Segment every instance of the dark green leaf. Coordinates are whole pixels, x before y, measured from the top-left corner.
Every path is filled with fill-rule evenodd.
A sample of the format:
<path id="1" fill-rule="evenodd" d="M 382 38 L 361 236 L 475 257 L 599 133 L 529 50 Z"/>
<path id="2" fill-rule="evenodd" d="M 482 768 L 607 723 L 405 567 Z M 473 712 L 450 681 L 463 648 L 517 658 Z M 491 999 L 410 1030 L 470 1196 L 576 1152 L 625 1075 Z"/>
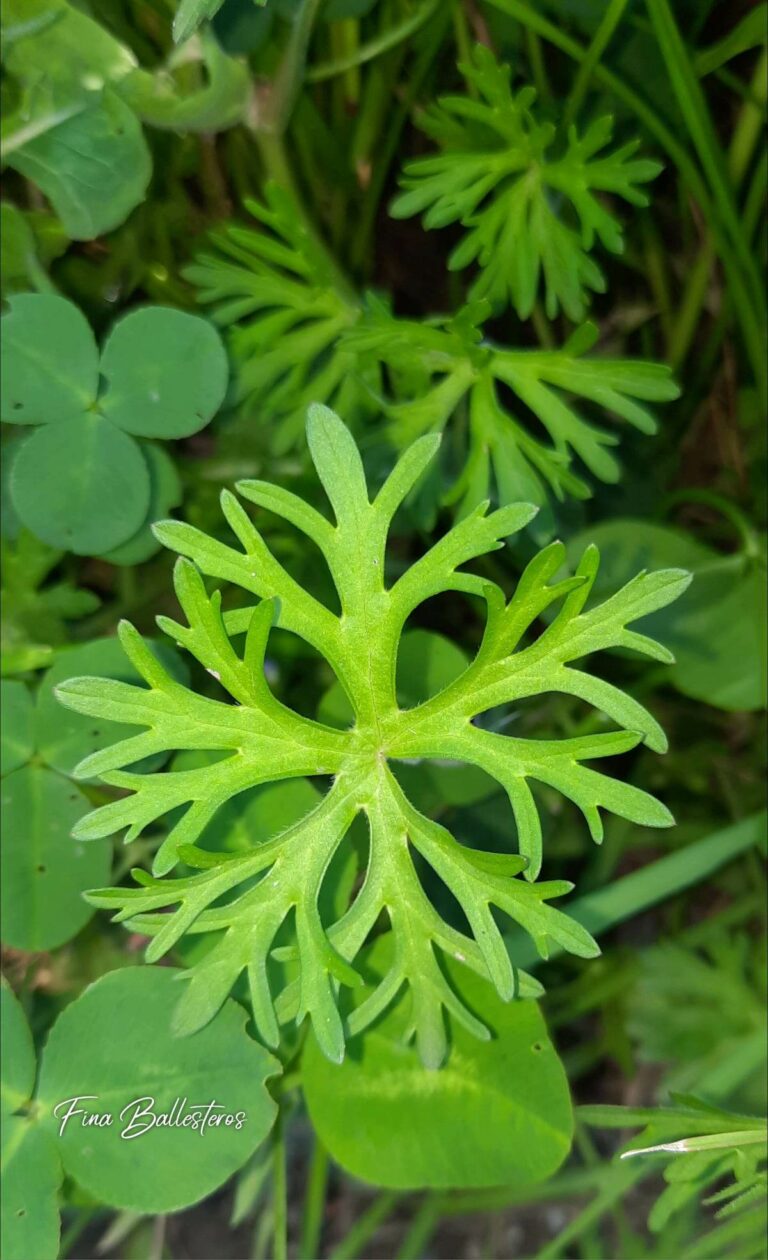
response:
<path id="1" fill-rule="evenodd" d="M 71 839 L 72 827 L 89 809 L 89 802 L 72 783 L 51 770 L 37 766 L 25 766 L 2 779 L 2 901 L 3 941 L 17 950 L 53 949 L 73 937 L 91 918 L 93 912 L 81 896 L 84 891 L 103 882 L 111 868 L 111 844 L 104 839 L 92 845 Z"/>
<path id="2" fill-rule="evenodd" d="M 108 419 L 93 411 L 38 428 L 15 456 L 10 487 L 15 508 L 26 527 L 51 546 L 87 555 L 102 553 L 122 544 L 139 530 L 146 516 L 150 499 L 149 471 L 136 442 Z"/>

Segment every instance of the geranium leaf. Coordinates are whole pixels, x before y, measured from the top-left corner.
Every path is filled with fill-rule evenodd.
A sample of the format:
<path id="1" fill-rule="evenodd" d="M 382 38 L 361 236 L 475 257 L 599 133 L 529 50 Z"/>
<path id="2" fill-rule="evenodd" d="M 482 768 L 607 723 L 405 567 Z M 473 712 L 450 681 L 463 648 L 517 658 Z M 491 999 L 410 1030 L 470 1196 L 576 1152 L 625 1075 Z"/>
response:
<path id="1" fill-rule="evenodd" d="M 662 648 L 627 629 L 630 622 L 674 600 L 690 579 L 680 569 L 639 576 L 602 604 L 588 602 L 600 561 L 595 549 L 586 551 L 575 577 L 549 583 L 563 562 L 563 545 L 552 546 L 529 563 L 509 604 L 499 589 L 463 567 L 529 523 L 535 509 L 522 503 L 491 512 L 481 503 L 388 587 L 385 582 L 386 540 L 393 516 L 437 443 L 428 436 L 407 452 L 372 502 L 354 440 L 337 416 L 319 405 L 309 410 L 309 446 L 335 518 L 302 513 L 293 496 L 268 494 L 271 508 L 314 535 L 336 585 L 341 611 L 337 616 L 307 592 L 279 563 L 234 496 L 225 491 L 222 506 L 241 547 L 232 547 L 178 521 L 159 525 L 156 536 L 186 557 L 176 564 L 176 589 L 187 624 L 161 617 L 160 626 L 217 677 L 236 703 L 199 696 L 173 678 L 130 625 L 120 628 L 123 647 L 148 688 L 91 677 L 73 678 L 56 687 L 60 700 L 83 715 L 141 726 L 142 733 L 87 757 L 76 773 L 98 775 L 129 793 L 97 810 L 77 826 L 76 835 L 89 839 L 125 829 L 129 841 L 167 813 L 180 810 L 154 861 L 155 877 L 140 876 L 138 888 L 94 891 L 91 899 L 154 937 L 147 958 L 157 960 L 188 931 L 219 934 L 212 949 L 197 963 L 175 1017 L 177 1030 L 191 1032 L 212 1017 L 239 976 L 247 975 L 257 1028 L 270 1044 L 278 1037 L 277 1019 L 309 1016 L 323 1053 L 336 1062 L 344 1055 L 345 1028 L 337 1004 L 338 985 L 356 986 L 353 962 L 384 911 L 394 939 L 393 969 L 355 1014 L 353 1031 L 359 1031 L 399 993 L 409 992 L 414 1030 L 424 1062 L 437 1067 L 447 1048 L 444 1014 L 481 1036 L 484 1029 L 441 974 L 438 957 L 460 957 L 508 999 L 521 989 L 494 918 L 494 906 L 523 926 L 545 956 L 549 939 L 583 957 L 598 951 L 588 932 L 546 903 L 570 890 L 566 883 L 534 884 L 541 862 L 541 828 L 529 781 L 547 784 L 577 803 L 596 841 L 602 839 L 602 810 L 654 827 L 673 822 L 667 808 L 644 792 L 583 764 L 624 753 L 643 741 L 660 751 L 664 735 L 647 709 L 575 664 L 598 651 L 628 645 L 658 658 Z M 516 823 L 519 863 L 482 863 L 414 805 L 393 773 L 399 762 L 465 761 L 505 787 Z M 475 660 L 423 702 L 403 709 L 396 694 L 397 659 L 404 625 L 421 602 L 450 589 L 479 595 L 488 607 L 485 634 Z M 188 860 L 201 835 L 231 797 L 264 783 L 318 775 L 333 777 L 329 791 L 304 817 L 247 852 L 223 855 L 189 877 L 163 879 L 183 854 Z M 305 718 L 276 699 L 264 675 L 265 652 L 274 623 L 302 636 L 327 658 L 352 710 L 352 726 L 342 730 Z M 520 738 L 481 728 L 475 720 L 490 709 L 549 692 L 575 694 L 606 714 L 618 729 L 567 739 Z M 364 880 L 349 907 L 331 917 L 319 908 L 325 875 L 359 814 L 367 819 L 371 845 Z M 456 930 L 441 917 L 422 886 L 412 850 L 432 867 L 464 908 L 471 934 Z M 158 775 L 124 770 L 139 757 L 180 749 L 217 752 L 216 762 Z M 287 919 L 293 923 L 298 975 L 280 997 L 272 991 L 268 962 Z M 234 582 L 260 602 L 222 614 L 220 593 L 210 593 L 200 573 Z M 526 632 L 553 602 L 559 612 L 539 637 L 521 648 Z M 266 497 L 260 482 L 243 487 L 258 503 Z M 236 649 L 232 636 L 246 630 L 245 649 Z"/>

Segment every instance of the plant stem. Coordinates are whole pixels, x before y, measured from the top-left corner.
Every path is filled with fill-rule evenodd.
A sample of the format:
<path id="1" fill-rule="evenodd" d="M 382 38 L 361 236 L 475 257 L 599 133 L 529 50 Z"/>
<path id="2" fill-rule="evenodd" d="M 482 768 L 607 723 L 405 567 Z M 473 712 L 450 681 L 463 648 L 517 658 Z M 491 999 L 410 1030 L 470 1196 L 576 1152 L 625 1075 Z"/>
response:
<path id="1" fill-rule="evenodd" d="M 328 1154 L 318 1136 L 315 1135 L 312 1157 L 309 1171 L 299 1252 L 299 1260 L 316 1260 L 320 1253 L 320 1243 L 324 1214 L 329 1168 Z"/>
<path id="2" fill-rule="evenodd" d="M 352 1227 L 343 1241 L 332 1253 L 328 1260 L 355 1260 L 361 1250 L 386 1218 L 391 1214 L 401 1197 L 395 1192 L 387 1191 L 380 1194 Z"/>
<path id="3" fill-rule="evenodd" d="M 595 68 L 612 37 L 624 13 L 628 0 L 609 0 L 595 34 L 580 66 L 567 103 L 562 125 L 564 130 L 572 123 L 581 106 Z"/>
<path id="4" fill-rule="evenodd" d="M 706 297 L 710 276 L 716 257 L 716 245 L 714 233 L 709 230 L 695 264 L 690 273 L 668 347 L 668 357 L 672 367 L 677 368 L 684 360 L 690 349 Z M 742 107 L 728 152 L 728 167 L 735 189 L 740 186 L 762 130 L 762 111 L 750 99 Z M 768 61 L 763 53 L 752 81 L 753 93 L 765 100 Z M 745 232 L 748 241 L 751 234 Z"/>
<path id="5" fill-rule="evenodd" d="M 405 40 L 422 26 L 438 6 L 440 0 L 426 0 L 417 10 L 402 21 L 346 54 L 331 61 L 309 67 L 306 74 L 306 83 L 315 83 L 324 81 L 375 59 Z"/>
<path id="6" fill-rule="evenodd" d="M 434 1195 L 428 1195 L 423 1199 L 399 1249 L 396 1256 L 396 1260 L 418 1260 L 430 1238 L 440 1217 L 440 1200 Z"/>
<path id="7" fill-rule="evenodd" d="M 284 1108 L 280 1104 L 273 1133 L 272 1215 L 273 1219 L 273 1260 L 287 1260 L 287 1182 Z"/>

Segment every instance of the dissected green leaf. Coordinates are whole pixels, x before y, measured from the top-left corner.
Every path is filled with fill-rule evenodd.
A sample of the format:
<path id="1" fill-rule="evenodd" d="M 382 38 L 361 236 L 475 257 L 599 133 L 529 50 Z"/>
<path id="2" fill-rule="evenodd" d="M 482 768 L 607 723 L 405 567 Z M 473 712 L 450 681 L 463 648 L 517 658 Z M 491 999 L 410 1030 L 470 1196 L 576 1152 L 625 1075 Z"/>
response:
<path id="1" fill-rule="evenodd" d="M 136 442 L 108 419 L 92 411 L 52 424 L 41 425 L 23 446 L 14 460 L 11 483 L 12 501 L 24 525 L 49 545 L 84 554 L 97 554 L 120 545 L 137 532 L 145 518 L 149 504 L 150 486 L 148 469 Z"/>
<path id="2" fill-rule="evenodd" d="M 198 288 L 198 301 L 212 308 L 215 323 L 230 330 L 229 344 L 236 371 L 236 400 L 253 412 L 256 422 L 270 429 L 272 446 L 281 451 L 290 446 L 301 436 L 308 404 L 319 401 L 336 407 L 347 416 L 364 418 L 375 413 L 375 403 L 365 386 L 367 376 L 358 356 L 353 359 L 339 336 L 359 320 L 363 306 L 339 274 L 326 249 L 308 232 L 290 195 L 274 183 L 266 184 L 263 204 L 248 200 L 245 207 L 260 226 L 256 229 L 231 225 L 208 236 L 213 252 L 202 253 L 183 275 Z M 375 366 L 368 383 L 376 384 Z"/>
<path id="3" fill-rule="evenodd" d="M 34 744 L 33 729 L 33 701 L 28 688 L 24 683 L 16 681 L 6 681 L 0 690 L 1 717 L 0 722 L 0 774 L 4 775 L 24 765 L 29 759 L 32 753 Z"/>
<path id="4" fill-rule="evenodd" d="M 452 962 L 446 970 L 462 999 L 489 1027 L 492 1038 L 483 1044 L 464 1028 L 456 1028 L 447 1062 L 441 1073 L 430 1073 L 406 1045 L 408 1022 L 402 1005 L 389 1012 L 368 1031 L 358 1054 L 339 1065 L 329 1063 L 313 1037 L 307 1042 L 302 1059 L 302 1082 L 312 1124 L 335 1161 L 353 1175 L 378 1185 L 400 1189 L 475 1187 L 508 1184 L 521 1187 L 550 1177 L 566 1156 L 571 1144 L 573 1121 L 567 1081 L 536 1001 L 524 1000 L 503 1004 L 489 984 Z M 387 937 L 378 939 L 366 963 L 378 983 L 382 981 L 392 960 Z"/>
<path id="5" fill-rule="evenodd" d="M 23 425 L 40 425 L 71 419 L 91 407 L 96 399 L 98 384 L 98 352 L 90 326 L 82 313 L 73 303 L 54 295 L 22 295 L 11 297 L 8 311 L 0 322 L 4 368 L 0 384 L 2 404 L 1 417 L 4 422 Z"/>
<path id="6" fill-rule="evenodd" d="M 133 311 L 115 324 L 103 347 L 100 367 L 106 388 L 101 403 L 102 413 L 125 432 L 144 437 L 181 438 L 196 432 L 209 422 L 221 404 L 227 385 L 227 359 L 219 337 L 211 325 L 199 317 L 167 307 L 153 306 Z"/>
<path id="7" fill-rule="evenodd" d="M 634 157 L 639 140 L 598 157 L 611 140 L 612 118 L 596 119 L 581 136 L 573 126 L 559 155 L 549 153 L 556 134 L 552 124 L 539 122 L 532 111 L 536 93 L 530 86 L 512 93 L 509 67 L 499 65 L 490 49 L 477 44 L 471 61 L 460 67 L 474 96 L 444 96 L 418 119 L 420 127 L 439 144 L 441 152 L 406 163 L 402 193 L 394 200 L 390 213 L 401 218 L 424 212 L 423 226 L 436 229 L 458 221 L 468 230 L 449 258 L 449 267 L 458 271 L 476 263 L 480 271 L 472 289 L 472 298 L 487 298 L 496 309 L 510 303 L 522 319 L 531 314 L 543 278 L 546 314 L 554 319 L 560 306 L 573 321 L 584 318 L 588 290 L 604 292 L 604 276 L 589 254 L 596 242 L 615 254 L 624 250 L 620 224 L 595 194 L 610 193 L 640 207 L 649 201 L 637 186 L 654 178 L 662 170 L 658 162 Z"/>
<path id="8" fill-rule="evenodd" d="M 115 733 L 114 725 L 64 709 L 56 700 L 55 687 L 85 671 L 97 671 L 100 675 L 127 683 L 142 685 L 141 675 L 128 661 L 116 638 L 105 638 L 68 647 L 58 653 L 55 664 L 46 672 L 38 688 L 35 711 L 35 733 L 38 750 L 46 763 L 66 776 L 71 776 L 77 764 L 103 747 L 109 737 Z M 185 664 L 174 650 L 163 642 L 149 641 L 149 647 L 180 682 L 187 682 L 189 677 Z M 124 723 L 119 735 L 125 739 L 133 733 L 131 727 Z M 147 764 L 156 768 L 165 758 L 157 755 Z"/>
<path id="9" fill-rule="evenodd" d="M 386 406 L 391 440 L 399 447 L 424 433 L 441 431 L 466 407 L 469 421 L 462 470 L 447 496 L 463 515 L 494 493 L 501 504 L 522 499 L 544 506 L 548 496 L 588 498 L 591 488 L 572 468 L 576 458 L 600 481 L 618 482 L 621 467 L 611 451 L 619 439 L 581 414 L 581 404 L 594 405 L 646 434 L 655 433 L 656 421 L 646 404 L 674 399 L 680 393 L 667 366 L 657 363 L 586 355 L 598 335 L 595 326 L 583 325 L 560 350 L 529 350 L 505 348 L 485 339 L 480 325 L 489 317 L 486 302 L 469 305 L 452 318 L 419 322 L 393 318 L 385 303 L 371 298 L 367 315 L 343 340 L 353 351 L 375 357 L 387 366 L 389 391 Z M 524 420 L 532 416 L 543 427 L 552 445 L 541 440 Z M 552 533 L 549 521 L 536 527 L 543 540 Z"/>
<path id="10" fill-rule="evenodd" d="M 194 1036 L 178 1041 L 169 1024 L 180 973 L 168 968 L 131 967 L 115 970 L 88 987 L 58 1018 L 43 1052 L 38 1095 L 41 1123 L 49 1134 L 57 1134 L 57 1146 L 67 1172 L 100 1202 L 132 1211 L 155 1214 L 178 1210 L 214 1192 L 245 1162 L 271 1129 L 276 1109 L 263 1081 L 279 1072 L 279 1064 L 246 1033 L 244 1011 L 228 1000 L 208 1027 Z M 85 1126 L 75 1115 L 61 1128 L 61 1116 L 53 1114 L 57 1103 L 83 1095 L 96 1096 L 82 1105 L 86 1111 L 111 1112 L 114 1118 L 110 1127 Z M 188 1124 L 153 1123 L 150 1115 L 139 1116 L 143 1108 L 154 1115 L 202 1116 L 210 1103 L 212 1115 L 233 1117 L 229 1123 L 207 1120 L 204 1133 Z"/>
<path id="11" fill-rule="evenodd" d="M 768 1157 L 765 1118 L 730 1112 L 692 1096 L 675 1096 L 675 1107 L 634 1109 L 629 1107 L 607 1106 L 581 1107 L 578 1112 L 586 1123 L 598 1127 L 628 1127 L 645 1126 L 642 1133 L 625 1145 L 621 1158 L 638 1157 L 665 1160 L 664 1177 L 667 1185 L 651 1210 L 648 1223 L 653 1231 L 660 1232 L 674 1216 L 704 1198 L 706 1202 L 726 1202 L 717 1215 L 726 1215 L 758 1205 L 756 1237 L 762 1241 L 765 1235 L 767 1173 L 762 1166 Z M 730 1174 L 731 1184 L 706 1199 L 706 1194 Z M 696 1253 L 713 1257 L 721 1253 L 717 1250 Z M 717 1249 L 716 1233 L 712 1230 L 710 1236 Z"/>
<path id="12" fill-rule="evenodd" d="M 71 838 L 73 827 L 88 809 L 88 801 L 72 782 L 41 766 L 25 766 L 4 777 L 1 790 L 3 842 L 0 858 L 2 865 L 2 930 L 4 942 L 15 949 L 32 950 L 52 949 L 73 937 L 91 918 L 93 912 L 82 897 L 83 891 L 108 875 L 111 865 L 111 845 L 104 839 L 92 845 Z"/>
<path id="13" fill-rule="evenodd" d="M 579 805 L 597 842 L 602 838 L 601 809 L 653 827 L 671 824 L 669 810 L 646 793 L 582 764 L 625 752 L 643 741 L 661 751 L 666 743 L 657 722 L 637 701 L 573 664 L 590 653 L 621 645 L 666 661 L 666 649 L 626 627 L 637 618 L 673 600 L 690 580 L 680 569 L 639 575 L 605 603 L 585 609 L 599 563 L 596 549 L 586 550 L 576 577 L 549 585 L 564 556 L 558 543 L 530 561 L 509 604 L 499 588 L 461 567 L 528 523 L 535 509 L 523 503 L 488 514 L 484 503 L 452 529 L 387 589 L 384 580 L 386 537 L 393 515 L 435 453 L 438 441 L 428 436 L 407 450 L 371 504 L 358 451 L 348 430 L 330 410 L 311 407 L 307 440 L 337 524 L 295 496 L 266 482 L 241 482 L 243 497 L 284 517 L 320 547 L 336 584 L 342 611 L 338 617 L 301 587 L 277 561 L 235 497 L 225 491 L 222 506 L 242 551 L 177 521 L 156 526 L 158 537 L 186 557 L 177 563 L 176 588 L 188 625 L 162 617 L 159 625 L 216 676 L 236 704 L 196 695 L 171 677 L 129 624 L 121 628 L 122 643 L 150 690 L 96 678 L 72 679 L 56 688 L 63 703 L 83 714 L 143 726 L 141 733 L 86 758 L 77 769 L 83 777 L 99 776 L 130 793 L 96 811 L 76 829 L 82 839 L 127 829 L 127 841 L 174 808 L 185 807 L 154 859 L 155 878 L 138 874 L 139 888 L 98 891 L 91 900 L 155 936 L 147 956 L 156 960 L 187 931 L 220 933 L 216 945 L 194 970 L 175 1017 L 177 1031 L 190 1033 L 211 1018 L 241 973 L 247 972 L 256 1026 L 270 1045 L 279 1038 L 266 966 L 277 934 L 292 913 L 300 966 L 299 979 L 281 999 L 283 1017 L 308 1015 L 325 1054 L 340 1061 L 345 1032 L 337 1007 L 337 986 L 360 983 L 352 962 L 385 909 L 395 940 L 392 970 L 355 1014 L 355 1028 L 369 1024 L 404 988 L 410 991 L 412 1022 L 424 1062 L 437 1066 L 446 1054 L 445 1011 L 478 1036 L 484 1029 L 446 981 L 437 955 L 462 956 L 470 968 L 490 977 L 504 999 L 532 989 L 513 969 L 491 909 L 497 907 L 523 926 L 544 954 L 548 937 L 583 957 L 597 951 L 588 933 L 545 902 L 569 890 L 565 882 L 534 884 L 541 862 L 541 827 L 529 780 L 545 783 Z M 515 820 L 519 856 L 489 863 L 412 805 L 388 764 L 447 759 L 479 767 L 506 788 Z M 400 709 L 395 692 L 396 663 L 402 627 L 420 603 L 446 590 L 460 590 L 484 600 L 488 620 L 479 653 L 457 680 L 416 708 Z M 194 844 L 227 799 L 263 782 L 317 775 L 333 776 L 332 787 L 304 819 L 243 855 L 211 855 Z M 264 674 L 264 652 L 274 622 L 304 639 L 327 658 L 353 707 L 355 722 L 350 730 L 333 729 L 301 716 L 275 700 Z M 564 739 L 523 739 L 482 729 L 472 720 L 493 707 L 549 692 L 568 693 L 605 713 L 617 730 Z M 368 819 L 370 850 L 364 882 L 348 910 L 332 922 L 322 920 L 317 903 L 327 870 L 359 812 Z M 143 775 L 118 770 L 141 757 L 174 749 L 219 750 L 223 758 L 194 770 Z M 465 909 L 471 936 L 448 925 L 431 904 L 416 873 L 412 845 Z M 220 594 L 208 594 L 199 571 L 237 584 L 261 602 L 221 615 Z M 526 648 L 520 640 L 543 610 L 557 600 L 560 611 L 546 631 Z M 180 858 L 200 873 L 174 880 L 162 878 Z M 243 657 L 230 636 L 246 631 Z"/>

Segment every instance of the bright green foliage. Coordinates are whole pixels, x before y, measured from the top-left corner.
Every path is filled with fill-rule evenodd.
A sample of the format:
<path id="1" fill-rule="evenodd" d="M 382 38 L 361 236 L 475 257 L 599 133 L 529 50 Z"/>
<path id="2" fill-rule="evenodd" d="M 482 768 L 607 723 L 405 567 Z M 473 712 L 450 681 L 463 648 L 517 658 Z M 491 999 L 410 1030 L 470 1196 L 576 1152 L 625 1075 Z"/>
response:
<path id="1" fill-rule="evenodd" d="M 528 350 L 503 348 L 484 339 L 480 324 L 489 316 L 486 302 L 470 304 L 451 319 L 418 322 L 393 318 L 382 302 L 371 303 L 370 314 L 345 339 L 357 352 L 378 358 L 388 367 L 393 400 L 387 408 L 393 441 L 400 447 L 423 433 L 443 430 L 462 404 L 469 414 L 464 468 L 449 494 L 465 513 L 490 496 L 493 483 L 500 503 L 526 499 L 542 506 L 549 495 L 589 497 L 590 487 L 571 467 L 576 456 L 594 476 L 605 482 L 618 482 L 621 468 L 609 449 L 619 441 L 615 435 L 585 419 L 569 396 L 598 406 L 648 435 L 656 431 L 656 422 L 645 404 L 673 399 L 679 392 L 666 365 L 642 361 L 586 357 L 598 334 L 590 323 L 577 330 L 561 350 Z M 541 440 L 521 421 L 526 413 L 531 413 L 551 437 L 551 445 Z M 516 404 L 507 401 L 511 390 Z"/>
<path id="2" fill-rule="evenodd" d="M 511 1185 L 518 1188 L 550 1177 L 569 1152 L 573 1131 L 573 1116 L 566 1075 L 548 1035 L 539 1004 L 531 1000 L 503 1003 L 486 982 L 451 960 L 447 968 L 452 982 L 469 1006 L 481 1011 L 493 1034 L 490 1042 L 481 1042 L 460 1026 L 453 1031 L 449 1068 L 428 1082 L 413 1050 L 404 1054 L 402 1043 L 408 1016 L 402 1004 L 386 1012 L 362 1040 L 358 1054 L 348 1056 L 342 1065 L 330 1063 L 312 1037 L 306 1042 L 301 1065 L 303 1089 L 312 1124 L 335 1161 L 355 1176 L 372 1183 L 400 1189 Z M 364 960 L 366 973 L 381 979 L 392 961 L 390 934 L 378 938 Z"/>
<path id="3" fill-rule="evenodd" d="M 108 552 L 132 541 L 131 555 L 146 553 L 151 510 L 178 499 L 178 482 L 159 463 L 154 453 L 146 454 L 132 436 L 178 438 L 195 433 L 208 422 L 223 400 L 227 379 L 226 355 L 216 332 L 204 319 L 166 307 L 148 307 L 131 312 L 113 327 L 100 357 L 89 324 L 75 305 L 56 295 L 15 295 L 2 322 L 3 353 L 8 355 L 2 382 L 1 413 L 3 421 L 37 428 L 14 455 L 10 481 L 12 504 L 24 524 L 46 543 L 84 554 Z"/>
<path id="4" fill-rule="evenodd" d="M 763 1254 L 768 1213 L 766 1160 L 768 1156 L 768 1132 L 765 1118 L 729 1112 L 688 1095 L 673 1095 L 674 1107 L 639 1109 L 615 1106 L 589 1106 L 578 1109 L 583 1121 L 596 1127 L 625 1128 L 642 1125 L 644 1130 L 624 1151 L 621 1158 L 664 1159 L 666 1187 L 650 1211 L 649 1224 L 652 1230 L 659 1233 L 676 1213 L 687 1210 L 698 1201 L 718 1205 L 716 1216 L 721 1223 L 706 1235 L 694 1254 L 709 1257 L 731 1255 L 730 1244 L 737 1236 L 742 1246 L 740 1256 Z M 729 1183 L 717 1190 L 727 1176 Z"/>
<path id="5" fill-rule="evenodd" d="M 230 329 L 230 347 L 237 369 L 235 398 L 253 411 L 256 421 L 270 427 L 272 449 L 285 450 L 301 437 L 308 404 L 319 400 L 350 417 L 375 413 L 375 401 L 365 387 L 366 373 L 360 358 L 343 344 L 340 336 L 360 320 L 364 307 L 339 273 L 324 246 L 308 231 L 291 197 L 276 184 L 266 184 L 264 205 L 248 199 L 245 206 L 260 226 L 258 230 L 232 225 L 210 235 L 209 243 L 217 252 L 202 254 L 183 274 L 198 289 L 198 301 L 212 307 L 215 323 Z M 376 386 L 376 370 L 368 383 Z"/>
<path id="6" fill-rule="evenodd" d="M 424 227 L 435 228 L 458 222 L 469 229 L 450 257 L 449 266 L 457 271 L 477 262 L 480 272 L 471 292 L 474 298 L 488 298 L 494 307 L 513 305 L 521 319 L 531 315 L 543 274 L 546 314 L 553 319 L 560 306 L 573 321 L 583 319 L 589 290 L 604 292 L 604 276 L 590 255 L 596 241 L 614 254 L 623 251 L 621 226 L 595 194 L 608 192 L 638 206 L 647 205 L 647 198 L 636 186 L 654 178 L 662 168 L 656 161 L 634 158 L 639 140 L 600 156 L 611 138 L 612 119 L 599 118 L 581 135 L 571 126 L 562 152 L 550 154 L 556 131 L 552 124 L 539 122 L 532 111 L 536 91 L 529 86 L 514 94 L 510 86 L 510 67 L 499 65 L 490 50 L 480 45 L 475 48 L 473 61 L 461 68 L 475 96 L 444 96 L 418 119 L 420 127 L 440 145 L 441 153 L 407 162 L 403 179 L 404 191 L 395 199 L 390 212 L 400 218 L 424 212 Z"/>
<path id="7" fill-rule="evenodd" d="M 446 1049 L 443 1007 L 477 1036 L 485 1030 L 451 988 L 437 963 L 437 949 L 490 976 L 503 998 L 535 992 L 537 985 L 514 972 L 490 907 L 494 905 L 524 926 L 544 953 L 549 939 L 584 957 L 597 951 L 588 933 L 545 902 L 569 890 L 567 882 L 533 884 L 541 863 L 541 826 L 529 779 L 557 789 L 579 805 L 597 842 L 602 837 L 602 808 L 646 825 L 669 826 L 667 809 L 648 794 L 582 764 L 625 752 L 643 741 L 660 752 L 666 744 L 658 724 L 638 702 L 572 664 L 594 651 L 621 646 L 667 661 L 666 649 L 627 628 L 628 623 L 677 597 L 689 580 L 680 569 L 639 575 L 606 603 L 584 611 L 599 562 L 596 550 L 587 550 L 574 577 L 548 584 L 562 564 L 563 547 L 554 543 L 528 565 L 509 604 L 499 588 L 460 567 L 526 524 L 536 509 L 522 503 L 488 514 L 485 503 L 455 526 L 389 588 L 385 584 L 386 537 L 393 515 L 437 450 L 438 438 L 428 435 L 407 450 L 371 504 L 359 455 L 349 432 L 331 411 L 315 406 L 308 421 L 309 449 L 335 515 L 335 525 L 292 493 L 264 482 L 245 482 L 238 487 L 247 499 L 284 517 L 321 548 L 339 593 L 339 617 L 300 587 L 279 564 L 235 497 L 225 491 L 222 508 L 243 550 L 215 541 L 189 525 L 169 521 L 156 528 L 161 541 L 183 554 L 176 571 L 177 591 L 188 625 L 161 618 L 158 624 L 218 678 L 236 704 L 198 696 L 170 677 L 131 626 L 122 625 L 121 641 L 151 690 L 93 678 L 73 679 L 57 689 L 62 702 L 82 713 L 143 725 L 146 731 L 86 758 L 77 772 L 130 790 L 130 794 L 97 810 L 75 830 L 80 838 L 96 838 L 126 827 L 128 840 L 178 805 L 187 807 L 156 855 L 155 876 L 163 876 L 180 859 L 201 872 L 171 881 L 137 872 L 140 888 L 104 890 L 91 898 L 156 936 L 147 957 L 160 958 L 188 930 L 221 934 L 198 965 L 176 1015 L 177 1030 L 189 1032 L 209 1020 L 241 972 L 247 971 L 257 1027 L 271 1045 L 279 1038 L 266 964 L 279 928 L 293 912 L 300 974 L 284 1000 L 283 1011 L 310 1016 L 324 1053 L 339 1061 L 345 1034 L 336 1004 L 336 985 L 360 982 L 351 963 L 385 909 L 395 941 L 391 970 L 350 1021 L 352 1032 L 367 1026 L 406 985 L 412 997 L 409 1024 L 426 1064 L 440 1064 Z M 406 797 L 389 764 L 447 758 L 479 766 L 506 788 L 516 820 L 520 857 L 491 855 L 461 847 L 444 827 L 421 814 Z M 449 589 L 481 598 L 487 607 L 487 626 L 478 655 L 454 683 L 417 708 L 402 711 L 395 700 L 395 677 L 400 635 L 409 616 L 424 600 Z M 331 775 L 333 784 L 318 806 L 301 821 L 244 856 L 202 852 L 194 843 L 221 804 L 258 783 L 308 775 Z M 329 660 L 355 712 L 351 730 L 332 729 L 289 710 L 272 695 L 264 675 L 264 655 L 274 623 L 302 637 Z M 484 730 L 474 719 L 495 706 L 549 691 L 576 696 L 605 713 L 620 729 L 560 740 L 521 739 Z M 321 921 L 317 903 L 325 873 L 358 812 L 367 816 L 371 851 L 364 883 L 348 911 L 331 924 Z M 410 857 L 411 844 L 462 903 L 472 936 L 447 926 L 426 897 Z M 145 776 L 117 770 L 138 758 L 174 748 L 220 750 L 230 756 L 198 769 Z M 209 596 L 199 572 L 238 584 L 261 602 L 222 616 L 219 594 Z M 540 612 L 559 600 L 559 613 L 537 641 L 520 646 Z M 246 632 L 244 655 L 237 654 L 231 636 Z"/>

